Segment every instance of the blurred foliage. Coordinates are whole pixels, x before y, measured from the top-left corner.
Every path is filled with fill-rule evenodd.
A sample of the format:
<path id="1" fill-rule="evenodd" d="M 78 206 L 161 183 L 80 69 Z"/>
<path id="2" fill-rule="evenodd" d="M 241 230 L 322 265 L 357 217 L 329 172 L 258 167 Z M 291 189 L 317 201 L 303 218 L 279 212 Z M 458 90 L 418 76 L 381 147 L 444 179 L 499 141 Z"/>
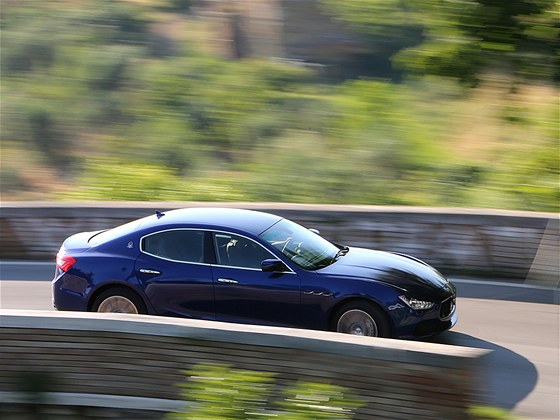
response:
<path id="1" fill-rule="evenodd" d="M 263 418 L 266 414 L 266 403 L 271 394 L 274 383 L 273 374 L 269 373 L 236 369 L 232 369 L 228 366 L 224 365 L 201 364 L 195 366 L 192 370 L 184 373 L 190 378 L 187 382 L 179 384 L 182 389 L 181 393 L 188 405 L 184 412 L 168 415 L 169 419 L 192 419 L 201 418 L 218 420 Z"/>
<path id="2" fill-rule="evenodd" d="M 411 78 L 399 84 L 368 78 L 325 84 L 313 68 L 262 58 L 229 61 L 217 55 L 199 34 L 208 29 L 189 13 L 190 0 L 121 1 L 99 0 L 87 2 L 26 0 L 4 2 L 1 11 L 1 96 L 2 174 L 0 178 L 3 199 L 227 201 L 270 201 L 320 203 L 462 206 L 554 211 L 559 210 L 558 89 L 551 82 L 557 25 L 552 24 L 550 1 L 481 2 L 430 2 L 325 1 L 324 6 L 379 42 L 394 43 L 395 61 L 422 77 Z M 478 82 L 478 87 L 456 83 L 456 78 Z M 482 25 L 474 17 L 486 18 Z"/>
<path id="3" fill-rule="evenodd" d="M 355 30 L 369 35 L 379 41 L 398 43 L 402 49 L 393 56 L 395 64 L 417 74 L 429 74 L 447 77 L 455 77 L 470 84 L 478 83 L 481 73 L 491 71 L 514 75 L 517 79 L 560 80 L 560 26 L 558 18 L 558 2 L 554 0 L 331 0 L 320 0 L 326 10 L 351 25 Z"/>
<path id="4" fill-rule="evenodd" d="M 474 420 L 521 420 L 521 418 L 513 415 L 507 410 L 493 407 L 483 406 L 474 406 L 469 409 L 469 419 Z"/>
<path id="5" fill-rule="evenodd" d="M 198 364 L 186 373 L 188 381 L 180 384 L 186 404 L 185 410 L 180 413 L 168 414 L 167 419 L 208 419 L 219 420 L 242 419 L 261 419 L 273 417 L 296 420 L 341 420 L 353 418 L 354 413 L 363 403 L 354 398 L 342 387 L 326 383 L 302 382 L 282 386 L 277 384 L 273 373 L 231 368 L 229 365 L 215 364 Z"/>

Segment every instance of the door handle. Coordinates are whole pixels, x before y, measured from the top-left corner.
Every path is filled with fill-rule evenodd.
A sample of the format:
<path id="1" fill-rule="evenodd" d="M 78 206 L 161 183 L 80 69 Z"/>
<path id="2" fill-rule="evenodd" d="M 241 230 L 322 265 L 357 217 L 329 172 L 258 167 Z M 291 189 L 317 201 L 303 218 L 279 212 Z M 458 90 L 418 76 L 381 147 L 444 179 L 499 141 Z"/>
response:
<path id="1" fill-rule="evenodd" d="M 161 274 L 161 272 L 156 270 L 148 269 L 141 268 L 143 269 L 139 269 L 139 272 L 146 274 L 152 274 L 157 275 Z"/>
<path id="2" fill-rule="evenodd" d="M 238 284 L 238 281 L 232 279 L 224 278 L 218 278 L 218 280 L 217 281 L 221 283 L 232 284 Z"/>

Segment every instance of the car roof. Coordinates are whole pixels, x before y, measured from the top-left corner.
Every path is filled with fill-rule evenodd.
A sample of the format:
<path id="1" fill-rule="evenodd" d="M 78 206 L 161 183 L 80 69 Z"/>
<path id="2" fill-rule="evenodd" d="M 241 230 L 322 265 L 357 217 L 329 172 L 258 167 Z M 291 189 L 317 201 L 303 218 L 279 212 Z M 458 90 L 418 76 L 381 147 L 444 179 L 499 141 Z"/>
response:
<path id="1" fill-rule="evenodd" d="M 196 208 L 186 208 L 162 212 L 158 212 L 152 216 L 144 218 L 140 228 L 154 227 L 159 226 L 194 225 L 207 228 L 218 229 L 233 229 L 258 235 L 283 218 L 269 213 L 250 210 L 230 208 L 206 208 L 198 207 Z"/>

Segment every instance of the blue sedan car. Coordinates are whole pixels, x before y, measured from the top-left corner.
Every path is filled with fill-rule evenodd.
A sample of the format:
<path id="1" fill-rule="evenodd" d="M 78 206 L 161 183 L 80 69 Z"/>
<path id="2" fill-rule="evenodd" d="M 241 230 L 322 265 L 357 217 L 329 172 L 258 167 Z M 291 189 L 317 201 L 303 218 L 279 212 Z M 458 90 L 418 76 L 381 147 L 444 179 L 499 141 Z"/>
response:
<path id="1" fill-rule="evenodd" d="M 392 253 L 335 245 L 315 232 L 276 215 L 249 210 L 214 208 L 188 208 L 160 213 L 128 223 L 110 230 L 78 233 L 65 240 L 57 256 L 57 265 L 53 286 L 53 302 L 58 310 L 135 313 L 334 331 L 359 335 L 389 337 L 417 337 L 433 335 L 451 328 L 456 322 L 455 304 L 456 294 L 455 287 L 432 267 L 413 257 Z"/>

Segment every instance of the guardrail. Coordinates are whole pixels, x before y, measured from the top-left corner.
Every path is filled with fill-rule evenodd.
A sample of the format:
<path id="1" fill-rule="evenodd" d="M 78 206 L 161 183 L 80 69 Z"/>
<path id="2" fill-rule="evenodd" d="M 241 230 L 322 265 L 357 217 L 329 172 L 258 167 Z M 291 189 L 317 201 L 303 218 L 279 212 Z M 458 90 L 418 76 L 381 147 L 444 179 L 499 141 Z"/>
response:
<path id="1" fill-rule="evenodd" d="M 201 362 L 225 363 L 237 368 L 275 373 L 281 381 L 305 380 L 342 386 L 365 403 L 356 413 L 356 419 L 406 419 L 437 418 L 456 419 L 467 418 L 467 408 L 483 399 L 479 395 L 478 368 L 488 351 L 484 350 L 420 342 L 362 337 L 325 332 L 243 325 L 137 315 L 14 311 L 0 311 L 0 418 L 20 418 L 31 405 L 38 416 L 56 412 L 56 418 L 87 418 L 96 414 L 122 418 L 156 419 L 180 407 L 178 383 L 185 380 L 183 371 Z M 25 392 L 25 378 L 31 382 L 32 393 Z"/>
<path id="2" fill-rule="evenodd" d="M 76 232 L 106 229 L 152 213 L 156 210 L 166 210 L 175 208 L 209 206 L 234 207 L 266 211 L 290 218 L 308 227 L 318 228 L 323 236 L 335 242 L 358 246 L 411 254 L 426 261 L 446 273 L 520 279 L 549 286 L 558 286 L 560 275 L 558 260 L 560 231 L 558 214 L 507 211 L 428 208 L 320 205 L 225 203 L 85 203 L 3 203 L 0 215 L 0 259 L 53 259 L 63 239 Z"/>

